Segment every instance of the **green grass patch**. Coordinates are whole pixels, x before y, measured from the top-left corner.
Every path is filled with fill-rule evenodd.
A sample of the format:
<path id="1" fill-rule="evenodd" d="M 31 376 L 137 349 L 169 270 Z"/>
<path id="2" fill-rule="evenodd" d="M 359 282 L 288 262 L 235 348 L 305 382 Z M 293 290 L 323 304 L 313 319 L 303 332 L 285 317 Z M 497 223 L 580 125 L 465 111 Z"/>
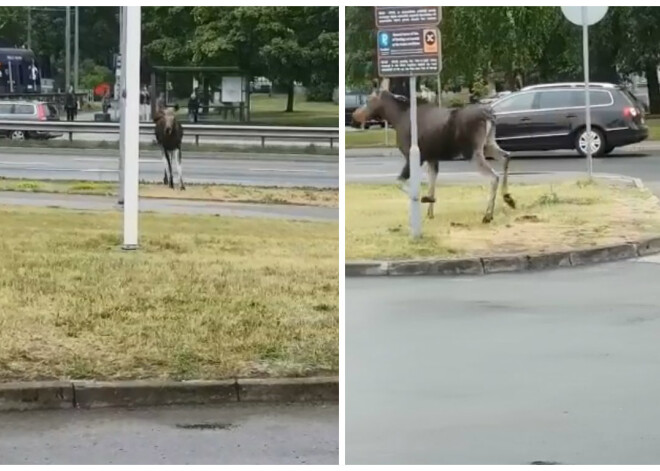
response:
<path id="1" fill-rule="evenodd" d="M 391 128 L 387 130 L 379 128 L 373 128 L 366 130 L 360 130 L 345 132 L 345 145 L 347 149 L 354 148 L 387 147 L 396 147 L 396 132 Z"/>
<path id="2" fill-rule="evenodd" d="M 140 216 L 140 250 L 129 252 L 120 251 L 122 219 L 121 213 L 89 213 L 64 210 L 2 207 L 0 231 L 0 381 L 93 379 L 102 380 L 152 378 L 194 379 L 270 376 L 301 376 L 338 372 L 338 223 L 312 223 L 204 216 L 171 216 L 148 214 Z"/>
<path id="3" fill-rule="evenodd" d="M 560 184 L 510 185 L 510 191 L 517 204 L 517 209 L 509 209 L 498 196 L 493 222 L 484 225 L 481 221 L 486 209 L 489 186 L 442 185 L 436 189 L 435 219 L 423 219 L 423 237 L 415 241 L 411 239 L 408 222 L 408 197 L 395 185 L 367 185 L 349 184 L 346 188 L 346 260 L 377 259 L 399 259 L 423 257 L 457 258 L 487 255 L 536 252 L 540 253 L 631 241 L 643 237 L 660 235 L 660 207 L 650 192 L 631 187 L 614 186 L 598 182 L 569 182 Z M 425 216 L 427 205 L 421 205 Z"/>

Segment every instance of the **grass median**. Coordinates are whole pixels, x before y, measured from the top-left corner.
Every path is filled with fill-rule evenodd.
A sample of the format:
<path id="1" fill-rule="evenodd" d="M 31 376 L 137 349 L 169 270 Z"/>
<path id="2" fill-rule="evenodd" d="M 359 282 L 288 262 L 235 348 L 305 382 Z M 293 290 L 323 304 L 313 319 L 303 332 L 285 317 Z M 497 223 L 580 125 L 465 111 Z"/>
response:
<path id="1" fill-rule="evenodd" d="M 76 212 L 67 210 L 0 207 L 0 381 L 59 379 L 136 379 L 140 378 L 217 379 L 238 376 L 299 376 L 338 372 L 338 224 L 277 221 L 220 217 L 145 215 L 140 216 L 140 249 L 131 253 L 120 250 L 121 214 Z"/>
<path id="2" fill-rule="evenodd" d="M 139 189 L 139 195 L 144 198 L 158 198 L 200 200 L 219 202 L 303 205 L 338 208 L 338 189 L 321 189 L 306 187 L 267 187 L 236 185 L 212 185 L 188 184 L 185 191 L 173 190 L 161 184 L 141 183 Z M 19 179 L 6 179 L 0 178 L 0 191 L 29 192 L 112 196 L 117 195 L 117 184 L 106 182 L 80 181 L 63 181 L 51 180 L 43 181 Z"/>
<path id="3" fill-rule="evenodd" d="M 487 204 L 488 190 L 486 185 L 471 186 L 447 185 L 438 186 L 436 193 L 435 218 L 431 220 L 423 218 L 423 237 L 415 242 L 409 236 L 407 196 L 398 188 L 392 185 L 346 185 L 346 260 L 429 258 L 460 258 L 490 255 L 524 253 L 542 253 L 630 241 L 643 237 L 660 235 L 660 208 L 652 194 L 645 190 L 608 184 L 600 182 L 573 181 L 553 184 L 510 185 L 510 190 L 518 206 L 514 211 L 506 206 L 498 196 L 494 221 L 488 225 L 481 222 Z M 426 204 L 421 207 L 425 216 Z"/>

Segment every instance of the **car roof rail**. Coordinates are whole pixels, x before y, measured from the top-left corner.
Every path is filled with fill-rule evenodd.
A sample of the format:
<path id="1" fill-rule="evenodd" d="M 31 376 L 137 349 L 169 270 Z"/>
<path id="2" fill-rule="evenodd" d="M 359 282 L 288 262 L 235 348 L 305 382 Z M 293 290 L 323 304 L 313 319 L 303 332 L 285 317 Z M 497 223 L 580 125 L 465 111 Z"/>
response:
<path id="1" fill-rule="evenodd" d="M 532 85 L 522 88 L 521 91 L 534 90 L 548 88 L 585 88 L 585 82 L 559 82 L 557 83 L 552 83 Z M 590 82 L 588 86 L 595 88 L 616 88 L 619 86 L 613 83 L 603 82 Z"/>

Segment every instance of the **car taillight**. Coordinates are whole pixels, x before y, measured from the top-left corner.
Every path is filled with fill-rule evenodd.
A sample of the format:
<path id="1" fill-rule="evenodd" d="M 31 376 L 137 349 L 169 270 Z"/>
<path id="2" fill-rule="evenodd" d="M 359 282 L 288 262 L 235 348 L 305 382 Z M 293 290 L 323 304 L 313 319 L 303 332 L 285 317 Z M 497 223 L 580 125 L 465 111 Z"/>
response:
<path id="1" fill-rule="evenodd" d="M 626 117 L 630 117 L 634 118 L 635 117 L 639 114 L 638 110 L 634 107 L 628 107 L 624 108 L 624 116 Z"/>
<path id="2" fill-rule="evenodd" d="M 44 105 L 38 105 L 37 107 L 37 111 L 38 119 L 42 121 L 46 120 L 47 119 Z"/>

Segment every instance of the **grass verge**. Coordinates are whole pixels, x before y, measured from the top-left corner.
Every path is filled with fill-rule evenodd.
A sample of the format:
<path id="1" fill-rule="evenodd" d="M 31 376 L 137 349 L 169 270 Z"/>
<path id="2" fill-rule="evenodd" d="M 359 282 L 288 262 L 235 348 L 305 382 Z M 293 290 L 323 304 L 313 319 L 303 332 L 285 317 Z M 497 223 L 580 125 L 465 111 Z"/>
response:
<path id="1" fill-rule="evenodd" d="M 386 133 L 385 129 L 376 128 L 365 130 L 360 130 L 345 132 L 345 146 L 347 149 L 354 148 L 387 147 L 396 147 L 396 132 L 392 129 L 388 129 Z M 387 138 L 387 145 L 386 142 L 386 136 Z"/>
<path id="2" fill-rule="evenodd" d="M 75 212 L 66 210 L 1 207 L 0 244 L 0 381 L 62 379 L 136 379 L 140 378 L 217 379 L 239 376 L 298 376 L 338 372 L 338 223 L 310 223 L 218 217 L 141 215 L 140 251 L 129 252 L 120 251 L 121 214 Z"/>
<path id="3" fill-rule="evenodd" d="M 322 127 L 337 127 L 339 120 L 339 111 L 338 104 L 331 102 L 310 102 L 305 99 L 304 95 L 296 94 L 294 98 L 294 112 L 286 112 L 287 94 L 275 94 L 271 95 L 259 93 L 250 95 L 250 123 L 245 123 L 250 125 L 277 126 Z M 208 115 L 203 115 L 199 117 L 201 123 L 206 122 L 238 124 L 239 113 L 237 109 L 234 118 L 229 112 L 225 120 L 223 114 L 215 112 Z M 184 118 L 187 116 L 187 99 L 180 102 L 181 109 L 179 115 Z"/>
<path id="4" fill-rule="evenodd" d="M 415 242 L 409 237 L 408 220 L 408 198 L 398 187 L 382 185 L 346 185 L 346 260 L 419 258 L 426 257 L 461 258 L 475 256 L 532 252 L 541 253 L 564 249 L 585 248 L 606 244 L 629 241 L 642 237 L 660 234 L 660 207 L 649 192 L 635 188 L 615 186 L 599 182 L 576 181 L 556 184 L 510 185 L 510 190 L 518 206 L 514 211 L 507 207 L 498 196 L 494 221 L 487 225 L 481 222 L 487 204 L 488 186 L 439 186 L 436 191 L 435 220 L 423 219 L 423 237 Z M 426 205 L 422 207 L 425 216 Z"/>
<path id="5" fill-rule="evenodd" d="M 337 208 L 339 196 L 337 189 L 323 189 L 300 187 L 289 188 L 283 187 L 266 187 L 235 185 L 216 185 L 186 184 L 186 191 L 172 190 L 161 184 L 141 183 L 139 189 L 139 196 L 147 198 L 162 198 L 227 202 L 270 204 L 284 204 L 329 207 Z M 65 181 L 53 180 L 41 181 L 18 179 L 8 179 L 0 178 L 0 191 L 32 192 L 112 196 L 117 195 L 117 184 L 108 182 L 80 181 Z"/>

